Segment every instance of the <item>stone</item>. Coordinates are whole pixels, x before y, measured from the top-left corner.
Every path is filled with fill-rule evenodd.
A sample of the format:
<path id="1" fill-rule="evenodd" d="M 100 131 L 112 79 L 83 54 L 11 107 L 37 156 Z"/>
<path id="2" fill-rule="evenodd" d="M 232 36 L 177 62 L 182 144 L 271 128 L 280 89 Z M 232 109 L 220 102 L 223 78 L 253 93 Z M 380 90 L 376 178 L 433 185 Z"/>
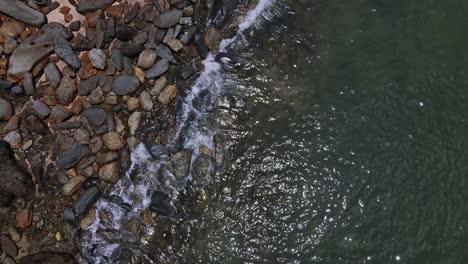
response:
<path id="1" fill-rule="evenodd" d="M 174 31 L 171 27 L 170 29 L 168 29 L 166 34 L 163 40 L 164 43 L 166 43 L 174 38 L 173 35 L 174 35 Z"/>
<path id="2" fill-rule="evenodd" d="M 8 70 L 8 74 L 15 76 L 19 76 L 23 74 L 31 71 L 34 66 L 48 56 L 54 49 L 54 45 L 51 43 L 36 43 L 32 41 L 25 41 L 15 50 L 10 57 L 9 61 Z"/>
<path id="3" fill-rule="evenodd" d="M 64 130 L 76 129 L 80 127 L 81 127 L 81 123 L 76 121 L 68 121 L 70 122 L 66 122 L 56 123 L 52 125 L 52 128 L 57 131 Z"/>
<path id="4" fill-rule="evenodd" d="M 72 168 L 76 166 L 81 160 L 89 154 L 90 150 L 87 146 L 81 144 L 76 143 L 72 147 L 65 151 L 61 154 L 56 162 L 56 166 L 61 169 L 67 170 Z"/>
<path id="5" fill-rule="evenodd" d="M 26 228 L 30 226 L 32 224 L 32 220 L 33 216 L 32 211 L 29 209 L 18 209 L 16 216 L 16 220 L 19 227 L 20 226 L 22 228 Z"/>
<path id="6" fill-rule="evenodd" d="M 13 240 L 11 240 L 8 236 L 4 235 L 1 235 L 1 248 L 4 253 L 8 256 L 15 257 L 18 255 L 18 249 L 16 245 Z"/>
<path id="7" fill-rule="evenodd" d="M 5 40 L 5 42 L 3 46 L 3 53 L 8 55 L 12 54 L 15 49 L 17 48 L 18 44 L 18 42 L 14 39 L 8 36 L 7 36 Z"/>
<path id="8" fill-rule="evenodd" d="M 62 77 L 61 71 L 59 69 L 56 65 L 55 63 L 51 62 L 44 68 L 44 73 L 51 86 L 51 87 L 56 88 L 60 85 Z"/>
<path id="9" fill-rule="evenodd" d="M 170 28 L 176 25 L 179 21 L 182 16 L 183 12 L 181 10 L 175 9 L 171 9 L 169 10 L 163 11 L 157 19 L 156 18 L 155 25 L 159 28 Z"/>
<path id="10" fill-rule="evenodd" d="M 92 91 L 88 98 L 91 104 L 101 104 L 105 99 L 104 94 L 101 88 L 101 87 L 98 86 L 97 88 Z"/>
<path id="11" fill-rule="evenodd" d="M 161 76 L 163 77 L 158 78 L 155 82 L 153 86 L 149 92 L 152 95 L 159 95 L 163 88 L 165 88 L 167 84 L 167 78 L 165 76 Z"/>
<path id="12" fill-rule="evenodd" d="M 5 121 L 10 119 L 10 118 L 13 114 L 13 108 L 9 101 L 6 100 L 1 97 L 0 98 L 0 120 Z"/>
<path id="13" fill-rule="evenodd" d="M 10 94 L 18 95 L 22 94 L 24 92 L 24 88 L 23 87 L 19 85 L 15 85 L 15 86 L 11 88 L 10 92 L 12 93 Z"/>
<path id="14" fill-rule="evenodd" d="M 123 55 L 130 58 L 133 58 L 139 55 L 144 49 L 144 48 L 141 44 L 125 42 L 124 44 L 123 42 L 120 48 L 120 49 Z"/>
<path id="15" fill-rule="evenodd" d="M 7 225 L 7 229 L 8 233 L 13 241 L 18 242 L 20 241 L 21 237 L 21 235 L 17 229 L 12 225 Z"/>
<path id="16" fill-rule="evenodd" d="M 48 120 L 50 121 L 48 122 L 61 122 L 67 119 L 72 116 L 72 113 L 68 109 L 61 105 L 57 105 L 53 107 Z"/>
<path id="17" fill-rule="evenodd" d="M 95 11 L 103 9 L 105 9 L 113 4 L 116 0 L 81 0 L 76 7 L 77 12 L 84 14 Z"/>
<path id="18" fill-rule="evenodd" d="M 89 58 L 91 62 L 92 65 L 97 69 L 104 70 L 106 67 L 106 56 L 103 50 L 101 49 L 95 49 L 97 48 L 93 49 L 89 52 Z"/>
<path id="19" fill-rule="evenodd" d="M 176 39 L 179 35 L 182 29 L 182 26 L 180 25 L 176 25 L 173 36 L 173 39 Z"/>
<path id="20" fill-rule="evenodd" d="M 33 108 L 40 117 L 44 119 L 45 118 L 46 118 L 50 115 L 51 111 L 49 107 L 45 104 L 42 102 L 38 100 L 36 100 L 33 104 Z"/>
<path id="21" fill-rule="evenodd" d="M 123 59 L 122 54 L 120 50 L 120 49 L 113 48 L 112 50 L 111 48 L 111 58 L 115 66 L 115 67 L 118 71 L 122 71 L 123 69 Z"/>
<path id="22" fill-rule="evenodd" d="M 113 163 L 108 163 L 102 166 L 100 170 L 99 171 L 99 178 L 103 180 L 110 183 L 116 183 L 119 179 L 120 181 L 120 167 L 118 162 L 111 162 Z"/>
<path id="23" fill-rule="evenodd" d="M 127 141 L 127 145 L 130 150 L 133 151 L 134 151 L 137 145 L 141 143 L 140 142 L 136 137 L 132 136 L 133 137 L 128 137 L 126 141 Z"/>
<path id="24" fill-rule="evenodd" d="M 13 258 L 9 257 L 5 257 L 4 261 L 3 259 L 3 264 L 16 264 L 15 260 Z"/>
<path id="25" fill-rule="evenodd" d="M 106 12 L 105 12 L 107 16 L 109 16 L 113 17 L 117 19 L 120 19 L 123 13 L 124 9 L 124 5 L 122 4 L 117 4 L 119 5 L 114 5 L 107 8 Z"/>
<path id="26" fill-rule="evenodd" d="M 173 56 L 170 48 L 167 46 L 163 44 L 159 44 L 156 48 L 156 52 L 159 57 L 163 59 L 165 59 L 174 64 L 177 64 L 177 62 Z"/>
<path id="27" fill-rule="evenodd" d="M 171 206 L 170 201 L 170 197 L 165 193 L 160 191 L 156 191 L 152 193 L 151 202 L 149 206 L 149 210 L 152 212 L 162 216 L 170 216 L 174 214 L 175 213 L 175 209 Z"/>
<path id="28" fill-rule="evenodd" d="M 199 32 L 194 35 L 194 40 L 195 44 L 197 47 L 198 52 L 202 60 L 205 60 L 209 53 L 209 49 L 206 45 L 204 41 L 204 35 L 200 32 Z"/>
<path id="29" fill-rule="evenodd" d="M 19 148 L 21 144 L 22 140 L 21 138 L 21 134 L 20 134 L 16 131 L 12 131 L 3 136 L 3 140 L 7 142 L 14 148 Z"/>
<path id="30" fill-rule="evenodd" d="M 197 157 L 193 163 L 192 168 L 192 178 L 194 185 L 201 186 L 205 186 L 211 183 L 212 179 L 211 178 L 215 171 L 213 161 L 210 155 L 207 147 L 201 147 L 199 152 L 201 153 Z"/>
<path id="31" fill-rule="evenodd" d="M 131 135 L 135 135 L 136 131 L 138 128 L 141 120 L 142 114 L 141 112 L 135 112 L 131 114 L 128 120 L 128 124 L 130 131 Z"/>
<path id="32" fill-rule="evenodd" d="M 2 131 L 0 132 L 3 133 L 11 131 L 18 129 L 20 121 L 20 119 L 19 115 L 13 115 L 8 121 L 6 125 L 4 126 Z"/>
<path id="33" fill-rule="evenodd" d="M 138 66 L 144 69 L 147 69 L 154 65 L 157 55 L 155 51 L 150 49 L 145 49 L 147 50 L 143 50 L 140 54 L 137 63 Z"/>
<path id="34" fill-rule="evenodd" d="M 78 191 L 80 189 L 81 185 L 86 179 L 85 177 L 81 176 L 78 175 L 73 177 L 63 186 L 62 190 L 64 195 L 72 195 Z"/>
<path id="35" fill-rule="evenodd" d="M 18 21 L 12 20 L 10 21 L 4 21 L 0 28 L 0 32 L 5 36 L 8 36 L 15 39 L 19 37 L 24 30 L 25 28 L 24 24 Z"/>
<path id="36" fill-rule="evenodd" d="M 128 95 L 134 93 L 139 87 L 139 80 L 133 77 L 123 75 L 118 77 L 113 80 L 112 84 L 112 88 L 113 92 L 117 95 Z"/>
<path id="37" fill-rule="evenodd" d="M 169 85 L 162 90 L 158 97 L 159 101 L 165 105 L 167 105 L 171 103 L 177 96 L 178 92 L 177 88 L 173 85 Z"/>
<path id="38" fill-rule="evenodd" d="M 108 105 L 114 105 L 118 104 L 118 96 L 114 95 L 106 95 L 105 98 L 104 103 Z"/>
<path id="39" fill-rule="evenodd" d="M 81 215 L 88 211 L 95 203 L 98 199 L 100 194 L 100 192 L 97 186 L 95 186 L 88 189 L 83 192 L 75 203 L 74 205 L 75 211 L 77 214 Z"/>
<path id="40" fill-rule="evenodd" d="M 95 89 L 98 83 L 99 79 L 99 77 L 98 76 L 94 76 L 86 80 L 81 80 L 78 84 L 77 89 L 79 94 L 83 96 L 89 95 L 91 91 Z"/>
<path id="41" fill-rule="evenodd" d="M 119 155 L 118 152 L 114 151 L 107 151 L 97 155 L 96 162 L 100 165 L 102 165 L 113 161 L 117 161 L 119 159 Z"/>
<path id="42" fill-rule="evenodd" d="M 33 95 L 35 92 L 35 88 L 32 74 L 31 73 L 28 73 L 24 74 L 23 84 L 25 92 L 28 95 Z"/>
<path id="43" fill-rule="evenodd" d="M 109 132 L 103 136 L 103 140 L 104 144 L 108 149 L 113 150 L 119 150 L 125 147 L 125 142 L 121 136 L 116 132 Z"/>
<path id="44" fill-rule="evenodd" d="M 126 127 L 124 121 L 122 121 L 120 117 L 116 115 L 114 115 L 115 129 L 117 133 L 121 134 L 125 131 Z"/>
<path id="45" fill-rule="evenodd" d="M 191 160 L 192 154 L 191 152 L 187 150 L 183 150 L 176 153 L 172 156 L 171 161 L 169 167 L 169 169 L 174 176 L 179 180 L 183 180 L 184 179 L 189 175 L 190 171 Z"/>
<path id="46" fill-rule="evenodd" d="M 65 220 L 70 222 L 72 223 L 76 223 L 78 221 L 79 217 L 75 212 L 74 208 L 70 206 L 66 206 L 64 210 L 63 216 Z"/>
<path id="47" fill-rule="evenodd" d="M 33 141 L 32 140 L 28 140 L 26 141 L 22 144 L 21 149 L 24 151 L 28 150 L 33 144 Z"/>
<path id="48" fill-rule="evenodd" d="M 79 69 L 81 67 L 81 63 L 80 60 L 74 52 L 72 48 L 68 42 L 63 38 L 59 37 L 55 37 L 54 40 L 55 50 L 54 48 L 56 55 L 71 67 L 75 69 Z"/>
<path id="49" fill-rule="evenodd" d="M 134 97 L 130 97 L 127 101 L 127 109 L 131 111 L 133 111 L 137 109 L 140 105 L 140 100 L 138 98 Z"/>
<path id="50" fill-rule="evenodd" d="M 76 129 L 73 133 L 73 136 L 78 143 L 83 144 L 88 144 L 89 142 L 90 137 L 90 133 L 84 128 L 78 128 L 80 129 Z"/>
<path id="51" fill-rule="evenodd" d="M 20 1 L 14 0 L 2 0 L 0 3 L 0 13 L 10 16 L 29 25 L 34 26 L 40 26 L 46 23 L 46 19 L 44 15 L 30 7 L 24 3 Z"/>
<path id="52" fill-rule="evenodd" d="M 71 112 L 76 115 L 79 115 L 83 109 L 83 104 L 81 99 L 78 99 L 74 101 L 71 106 Z"/>
<path id="53" fill-rule="evenodd" d="M 69 28 L 73 31 L 79 31 L 81 27 L 81 21 L 73 21 L 75 22 L 71 22 L 69 25 Z"/>
<path id="54" fill-rule="evenodd" d="M 180 37 L 180 41 L 185 45 L 187 45 L 192 39 L 197 30 L 197 26 L 191 26 L 187 28 Z"/>
<path id="55" fill-rule="evenodd" d="M 142 107 L 145 111 L 151 111 L 153 108 L 153 103 L 151 97 L 149 93 L 145 91 L 142 91 L 140 94 L 140 100 L 139 100 Z"/>
<path id="56" fill-rule="evenodd" d="M 82 217 L 82 218 L 80 222 L 80 228 L 84 230 L 88 229 L 95 221 L 96 219 L 96 210 L 92 208 Z"/>
<path id="57" fill-rule="evenodd" d="M 145 78 L 149 79 L 153 79 L 157 78 L 166 72 L 169 68 L 169 61 L 165 59 L 161 59 L 152 67 L 146 71 L 145 76 Z"/>
<path id="58" fill-rule="evenodd" d="M 90 124 L 96 127 L 99 127 L 103 125 L 106 119 L 106 113 L 103 109 L 99 108 L 92 107 L 92 108 L 85 109 L 82 114 L 88 120 Z"/>
<path id="59" fill-rule="evenodd" d="M 222 37 L 221 35 L 215 28 L 211 27 L 205 32 L 205 36 L 204 38 L 205 44 L 210 50 L 214 52 L 218 52 L 219 50 L 219 46 L 222 39 Z"/>
<path id="60" fill-rule="evenodd" d="M 55 94 L 57 99 L 59 103 L 66 106 L 72 103 L 76 97 L 76 93 L 75 84 L 72 79 L 71 79 L 67 77 L 62 79 L 59 86 L 55 91 Z"/>
<path id="61" fill-rule="evenodd" d="M 171 39 L 173 40 L 169 40 L 167 43 L 170 48 L 176 52 L 178 52 L 182 49 L 183 49 L 184 46 L 183 45 L 179 39 Z"/>

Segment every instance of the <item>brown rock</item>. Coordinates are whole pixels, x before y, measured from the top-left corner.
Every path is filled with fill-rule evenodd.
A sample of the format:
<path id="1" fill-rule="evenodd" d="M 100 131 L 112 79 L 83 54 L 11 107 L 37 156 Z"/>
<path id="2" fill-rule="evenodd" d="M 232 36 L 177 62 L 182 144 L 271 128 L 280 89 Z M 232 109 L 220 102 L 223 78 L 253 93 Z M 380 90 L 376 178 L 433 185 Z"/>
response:
<path id="1" fill-rule="evenodd" d="M 125 142 L 121 136 L 116 132 L 109 132 L 103 136 L 103 140 L 104 144 L 108 149 L 113 150 L 119 150 L 125 147 Z"/>
<path id="2" fill-rule="evenodd" d="M 116 183 L 120 178 L 120 167 L 118 162 L 114 162 L 103 165 L 102 167 L 99 171 L 99 177 L 103 180 L 110 183 Z"/>
<path id="3" fill-rule="evenodd" d="M 221 35 L 215 28 L 211 27 L 206 31 L 205 36 L 205 38 L 204 38 L 206 46 L 212 51 L 216 52 L 219 50 L 219 46 L 222 39 L 222 37 Z"/>
<path id="4" fill-rule="evenodd" d="M 81 97 L 80 99 L 75 100 L 72 105 L 71 108 L 71 112 L 76 115 L 79 115 L 83 109 L 83 105 Z"/>
<path id="5" fill-rule="evenodd" d="M 78 175 L 79 176 L 72 177 L 63 187 L 63 194 L 66 195 L 72 195 L 78 191 L 81 186 L 81 185 L 86 179 L 85 177 Z"/>
<path id="6" fill-rule="evenodd" d="M 14 115 L 8 120 L 7 124 L 3 127 L 3 133 L 9 132 L 15 130 L 19 127 L 20 118 L 19 115 Z"/>
<path id="7" fill-rule="evenodd" d="M 63 14 L 69 14 L 71 8 L 67 6 L 62 6 L 61 8 L 60 6 L 59 12 Z"/>
<path id="8" fill-rule="evenodd" d="M 128 125 L 130 130 L 131 135 L 133 135 L 135 134 L 137 129 L 139 126 L 141 120 L 142 114 L 141 112 L 135 112 L 129 117 L 128 121 Z"/>
<path id="9" fill-rule="evenodd" d="M 120 19 L 123 13 L 124 9 L 124 5 L 122 4 L 117 4 L 119 5 L 114 5 L 107 8 L 106 13 L 107 16 L 111 16 L 117 19 Z"/>
<path id="10" fill-rule="evenodd" d="M 80 228 L 84 230 L 88 229 L 94 222 L 96 218 L 96 212 L 95 208 L 91 208 L 82 218 L 80 222 Z"/>
<path id="11" fill-rule="evenodd" d="M 132 111 L 136 110 L 139 106 L 140 105 L 139 103 L 139 99 L 135 97 L 131 97 L 127 100 L 127 104 L 128 110 Z"/>
<path id="12" fill-rule="evenodd" d="M 0 27 L 0 31 L 4 36 L 8 36 L 16 39 L 25 29 L 25 25 L 22 23 L 16 20 L 10 20 L 12 21 L 7 21 L 3 22 L 2 26 Z"/>
<path id="13" fill-rule="evenodd" d="M 16 219 L 18 224 L 21 228 L 25 228 L 30 226 L 32 223 L 32 211 L 28 209 L 18 209 L 16 216 Z"/>
<path id="14" fill-rule="evenodd" d="M 184 45 L 182 43 L 179 39 L 172 39 L 168 41 L 167 44 L 173 51 L 178 52 L 182 49 L 183 49 Z M 218 47 L 219 49 L 219 45 L 218 43 Z"/>
<path id="15" fill-rule="evenodd" d="M 168 85 L 170 86 L 165 87 L 161 92 L 158 99 L 159 99 L 159 101 L 165 105 L 167 105 L 173 101 L 177 96 L 178 92 L 177 88 L 173 85 Z"/>

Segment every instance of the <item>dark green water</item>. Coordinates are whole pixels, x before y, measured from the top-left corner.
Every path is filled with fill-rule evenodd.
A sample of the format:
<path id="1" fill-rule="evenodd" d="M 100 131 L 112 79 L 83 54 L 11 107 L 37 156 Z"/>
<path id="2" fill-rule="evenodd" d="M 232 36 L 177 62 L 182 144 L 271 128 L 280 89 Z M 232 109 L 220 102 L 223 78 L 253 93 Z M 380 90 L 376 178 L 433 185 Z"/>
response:
<path id="1" fill-rule="evenodd" d="M 216 179 L 212 201 L 197 229 L 193 233 L 195 238 L 185 259 L 199 263 L 468 263 L 468 1 L 442 0 L 312 0 L 304 3 L 294 2 L 277 4 L 249 41 L 249 45 L 239 48 L 239 56 L 251 62 L 235 72 L 247 96 L 247 109 L 229 132 L 235 139 L 232 167 Z"/>

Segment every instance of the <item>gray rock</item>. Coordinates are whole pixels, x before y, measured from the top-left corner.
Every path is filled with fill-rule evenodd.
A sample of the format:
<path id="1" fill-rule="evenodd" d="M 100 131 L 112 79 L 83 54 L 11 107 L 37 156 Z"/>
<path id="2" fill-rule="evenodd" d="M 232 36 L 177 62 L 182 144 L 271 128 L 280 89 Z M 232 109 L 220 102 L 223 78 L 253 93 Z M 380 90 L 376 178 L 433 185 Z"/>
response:
<path id="1" fill-rule="evenodd" d="M 106 30 L 105 31 L 105 40 L 107 43 L 112 42 L 115 36 L 115 27 L 116 25 L 114 17 L 108 17 L 106 21 L 106 27 L 105 25 Z"/>
<path id="2" fill-rule="evenodd" d="M 81 215 L 88 211 L 95 203 L 98 199 L 100 194 L 99 188 L 95 186 L 90 188 L 83 192 L 75 203 L 74 205 L 75 211 L 77 214 Z"/>
<path id="3" fill-rule="evenodd" d="M 18 254 L 18 249 L 16 245 L 13 240 L 11 240 L 8 236 L 4 235 L 1 235 L 1 237 L 2 251 L 6 253 L 7 256 L 16 257 Z"/>
<path id="4" fill-rule="evenodd" d="M 64 220 L 74 223 L 75 223 L 79 220 L 79 216 L 75 213 L 75 210 L 70 206 L 66 206 L 64 210 Z"/>
<path id="5" fill-rule="evenodd" d="M 57 88 L 60 84 L 62 77 L 61 71 L 59 69 L 56 65 L 55 63 L 51 62 L 44 68 L 44 73 L 48 80 L 50 85 L 54 88 Z"/>
<path id="6" fill-rule="evenodd" d="M 31 73 L 27 73 L 23 75 L 25 76 L 24 77 L 23 82 L 25 93 L 28 95 L 33 95 L 35 92 L 35 88 L 32 74 Z"/>
<path id="7" fill-rule="evenodd" d="M 75 129 L 81 127 L 81 123 L 79 122 L 70 121 L 68 122 L 62 122 L 53 124 L 53 129 L 57 131 L 62 130 L 66 130 Z"/>
<path id="8" fill-rule="evenodd" d="M 3 46 L 3 53 L 7 54 L 8 55 L 12 53 L 17 48 L 18 44 L 18 42 L 14 39 L 8 36 L 6 36 L 5 42 Z"/>
<path id="9" fill-rule="evenodd" d="M 14 84 L 10 81 L 6 80 L 0 80 L 0 89 L 10 89 L 13 85 Z"/>
<path id="10" fill-rule="evenodd" d="M 103 50 L 101 49 L 92 49 L 89 53 L 89 58 L 92 65 L 97 69 L 104 70 L 106 67 L 106 56 Z"/>
<path id="11" fill-rule="evenodd" d="M 43 25 L 46 21 L 45 16 L 41 13 L 33 9 L 24 3 L 20 1 L 14 0 L 2 0 L 0 3 L 0 13 L 7 15 L 25 23 L 34 26 L 39 26 Z"/>
<path id="12" fill-rule="evenodd" d="M 63 38 L 67 40 L 69 40 L 73 37 L 73 33 L 62 24 L 60 23 L 54 22 L 50 22 L 43 26 L 41 29 L 43 35 L 48 35 L 53 41 L 53 37 L 58 36 Z"/>
<path id="13" fill-rule="evenodd" d="M 118 49 L 114 48 L 112 49 L 111 50 L 111 58 L 115 66 L 115 67 L 118 71 L 122 71 L 123 69 L 123 60 L 121 51 Z"/>
<path id="14" fill-rule="evenodd" d="M 157 55 L 155 51 L 150 49 L 146 49 L 140 53 L 137 63 L 138 66 L 143 69 L 147 69 L 154 65 Z"/>
<path id="15" fill-rule="evenodd" d="M 123 55 L 132 58 L 138 56 L 143 50 L 144 49 L 143 45 L 135 43 L 123 43 L 120 48 L 121 51 Z"/>
<path id="16" fill-rule="evenodd" d="M 134 93 L 139 87 L 139 80 L 133 77 L 123 75 L 118 77 L 113 80 L 112 84 L 112 88 L 113 92 L 117 95 L 128 95 Z"/>
<path id="17" fill-rule="evenodd" d="M 73 21 L 75 22 L 71 22 L 69 26 L 69 28 L 73 31 L 79 31 L 79 30 L 81 27 L 81 21 Z"/>
<path id="18" fill-rule="evenodd" d="M 76 9 L 79 13 L 83 14 L 95 11 L 102 9 L 106 9 L 109 6 L 113 4 L 116 0 L 83 0 L 78 3 Z"/>
<path id="19" fill-rule="evenodd" d="M 76 143 L 70 148 L 62 153 L 56 162 L 56 166 L 61 169 L 67 170 L 72 168 L 76 166 L 80 161 L 90 153 L 90 149 L 87 146 Z"/>
<path id="20" fill-rule="evenodd" d="M 190 27 L 186 29 L 183 33 L 180 38 L 180 41 L 185 45 L 189 43 L 192 39 L 197 30 L 197 26 L 190 26 Z"/>
<path id="21" fill-rule="evenodd" d="M 148 79 L 153 79 L 157 78 L 166 72 L 169 68 L 169 61 L 165 59 L 161 59 L 151 68 L 146 71 L 145 74 L 145 78 Z"/>
<path id="22" fill-rule="evenodd" d="M 54 49 L 57 56 L 65 62 L 71 67 L 75 69 L 79 69 L 81 67 L 81 63 L 79 59 L 68 42 L 63 38 L 59 37 L 55 37 L 54 41 L 55 49 Z"/>
<path id="23" fill-rule="evenodd" d="M 177 62 L 173 56 L 170 48 L 167 46 L 163 44 L 161 44 L 156 47 L 156 52 L 159 57 L 163 59 L 165 59 L 174 64 L 177 64 Z"/>
<path id="24" fill-rule="evenodd" d="M 48 120 L 51 122 L 61 122 L 67 119 L 72 116 L 72 112 L 63 106 L 61 105 L 57 105 L 53 107 L 50 115 Z"/>
<path id="25" fill-rule="evenodd" d="M 169 166 L 169 169 L 174 176 L 179 180 L 183 180 L 189 175 L 190 171 L 191 160 L 192 154 L 191 152 L 187 150 L 183 150 L 174 154 L 171 159 Z"/>
<path id="26" fill-rule="evenodd" d="M 42 102 L 38 100 L 36 100 L 33 104 L 33 108 L 38 114 L 42 119 L 46 118 L 50 115 L 51 111 L 50 109 L 47 105 Z"/>
<path id="27" fill-rule="evenodd" d="M 123 59 L 124 71 L 124 75 L 131 76 L 135 75 L 135 73 L 132 60 L 128 57 L 124 56 Z"/>
<path id="28" fill-rule="evenodd" d="M 63 105 L 67 105 L 71 104 L 74 100 L 76 96 L 76 91 L 72 88 L 73 82 L 73 80 L 67 78 L 63 78 L 61 81 L 60 86 L 56 89 L 55 93 L 59 103 Z"/>
<path id="29" fill-rule="evenodd" d="M 10 94 L 19 95 L 21 94 L 24 93 L 24 89 L 23 87 L 19 85 L 14 85 L 16 86 L 12 87 L 10 92 L 12 93 Z"/>
<path id="30" fill-rule="evenodd" d="M 82 113 L 84 117 L 88 120 L 90 124 L 96 127 L 102 126 L 104 123 L 106 119 L 106 113 L 103 109 L 99 108 L 91 107 L 93 108 L 88 108 L 83 111 Z"/>
<path id="31" fill-rule="evenodd" d="M 166 87 L 167 82 L 167 78 L 165 76 L 161 76 L 163 77 L 158 78 L 155 82 L 153 87 L 151 88 L 150 93 L 152 95 L 159 95 L 159 94 L 162 90 L 162 89 Z"/>
<path id="32" fill-rule="evenodd" d="M 74 132 L 73 130 L 73 136 L 75 140 L 79 143 L 84 144 L 88 144 L 90 139 L 90 134 L 87 129 L 86 129 L 82 127 L 78 129 L 77 128 Z"/>
<path id="33" fill-rule="evenodd" d="M 153 103 L 151 97 L 149 93 L 145 91 L 142 91 L 139 96 L 140 104 L 144 110 L 149 111 L 151 111 L 153 108 Z"/>
<path id="34" fill-rule="evenodd" d="M 102 90 L 99 86 L 91 92 L 88 98 L 91 104 L 99 104 L 103 102 L 104 102 L 105 98 L 104 97 L 103 91 Z"/>
<path id="35" fill-rule="evenodd" d="M 34 66 L 40 61 L 52 53 L 54 49 L 54 45 L 50 42 L 42 43 L 38 43 L 34 42 L 35 38 L 33 37 L 26 40 L 17 48 L 15 50 L 11 56 L 10 55 L 8 70 L 8 74 L 15 76 L 17 76 L 31 71 Z"/>
<path id="36" fill-rule="evenodd" d="M 79 94 L 83 96 L 89 95 L 91 91 L 95 89 L 98 83 L 99 79 L 99 77 L 98 76 L 94 76 L 86 80 L 82 80 L 78 83 L 77 88 Z"/>
<path id="37" fill-rule="evenodd" d="M 183 14 L 184 13 L 180 10 L 176 9 L 172 9 L 164 11 L 163 11 L 160 16 L 156 19 L 155 24 L 157 27 L 162 28 L 170 28 L 176 25 L 179 21 Z"/>
<path id="38" fill-rule="evenodd" d="M 10 119 L 10 118 L 13 114 L 13 108 L 9 101 L 6 100 L 1 97 L 0 98 L 0 120 L 4 120 L 5 121 Z"/>
<path id="39" fill-rule="evenodd" d="M 98 49 L 102 49 L 104 44 L 105 38 L 106 23 L 105 22 L 103 19 L 98 19 L 96 26 L 96 48 Z"/>

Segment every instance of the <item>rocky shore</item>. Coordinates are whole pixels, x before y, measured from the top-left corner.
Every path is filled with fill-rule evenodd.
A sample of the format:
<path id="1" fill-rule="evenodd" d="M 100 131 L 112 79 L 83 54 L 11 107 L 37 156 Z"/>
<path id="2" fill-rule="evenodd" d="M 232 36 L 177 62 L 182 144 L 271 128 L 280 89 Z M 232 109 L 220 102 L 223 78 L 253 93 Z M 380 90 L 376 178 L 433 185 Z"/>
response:
<path id="1" fill-rule="evenodd" d="M 77 233 L 93 224 L 96 212 L 93 207 L 98 198 L 105 194 L 131 166 L 130 153 L 140 143 L 165 144 L 175 132 L 176 110 L 179 95 L 184 95 L 203 67 L 202 61 L 210 51 L 217 52 L 223 34 L 218 28 L 205 26 L 211 12 L 217 13 L 219 6 L 213 8 L 213 2 L 190 0 L 143 0 L 139 1 L 109 0 L 28 0 L 1 0 L 0 5 L 0 130 L 1 135 L 0 154 L 2 172 L 0 187 L 1 263 L 75 263 L 73 255 L 77 254 Z M 223 26 L 232 14 L 233 7 L 224 10 L 217 27 Z"/>

